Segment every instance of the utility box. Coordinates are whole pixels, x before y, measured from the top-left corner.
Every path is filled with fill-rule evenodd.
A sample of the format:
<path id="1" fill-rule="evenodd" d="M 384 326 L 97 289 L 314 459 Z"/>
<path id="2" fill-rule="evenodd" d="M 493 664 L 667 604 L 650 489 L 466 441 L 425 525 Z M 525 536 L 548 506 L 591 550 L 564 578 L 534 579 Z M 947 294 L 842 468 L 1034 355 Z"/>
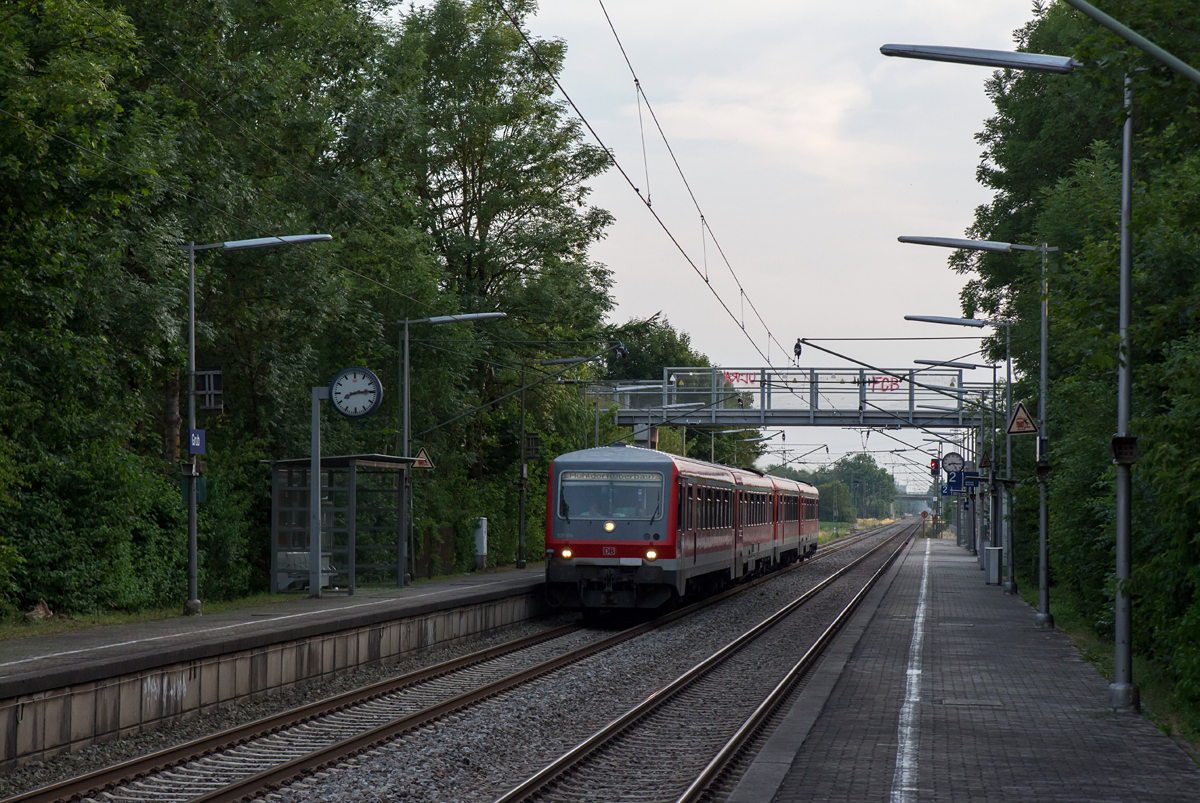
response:
<path id="1" fill-rule="evenodd" d="M 992 585 L 1000 585 L 1002 572 L 1003 558 L 1003 547 L 988 547 L 985 549 L 986 557 L 985 561 L 986 579 L 987 584 Z"/>
<path id="2" fill-rule="evenodd" d="M 487 520 L 485 516 L 478 519 L 478 524 L 475 533 L 476 563 L 476 570 L 481 572 L 486 569 L 487 553 Z"/>

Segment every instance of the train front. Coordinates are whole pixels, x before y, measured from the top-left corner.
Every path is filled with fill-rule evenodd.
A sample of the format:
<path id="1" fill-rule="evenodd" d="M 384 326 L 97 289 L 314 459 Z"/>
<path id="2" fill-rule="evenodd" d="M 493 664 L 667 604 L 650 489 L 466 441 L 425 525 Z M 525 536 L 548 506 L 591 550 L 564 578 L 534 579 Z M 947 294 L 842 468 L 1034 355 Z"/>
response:
<path id="1" fill-rule="evenodd" d="M 570 608 L 605 609 L 657 608 L 683 591 L 676 546 L 675 465 L 669 454 L 624 445 L 581 450 L 560 456 L 552 463 L 548 485 L 546 527 L 547 597 L 551 605 Z"/>

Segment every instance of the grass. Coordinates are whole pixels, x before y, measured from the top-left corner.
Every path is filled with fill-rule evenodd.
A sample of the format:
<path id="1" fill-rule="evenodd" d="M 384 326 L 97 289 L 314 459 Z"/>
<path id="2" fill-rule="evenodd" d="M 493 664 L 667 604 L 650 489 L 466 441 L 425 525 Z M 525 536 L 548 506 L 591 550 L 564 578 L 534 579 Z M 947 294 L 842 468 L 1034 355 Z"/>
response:
<path id="1" fill-rule="evenodd" d="M 1133 678 L 1139 689 L 1143 712 L 1163 733 L 1180 737 L 1196 749 L 1200 749 L 1200 710 L 1182 703 L 1175 697 L 1173 682 L 1161 666 L 1135 653 L 1133 660 Z M 1055 626 L 1068 634 L 1081 656 L 1095 667 L 1109 681 L 1113 680 L 1114 664 L 1114 646 L 1112 640 L 1099 637 L 1092 628 L 1090 620 L 1081 614 L 1074 600 L 1060 588 L 1052 586 L 1050 590 L 1050 609 L 1055 621 Z M 1025 582 L 1020 588 L 1020 595 L 1025 602 L 1036 609 L 1038 593 L 1036 582 Z"/>
<path id="2" fill-rule="evenodd" d="M 43 620 L 26 620 L 22 614 L 0 620 L 0 640 L 42 635 L 52 635 L 79 631 L 101 626 L 137 623 L 183 617 L 183 605 L 166 608 L 150 609 L 137 613 L 126 613 L 106 611 L 97 611 L 89 614 L 59 615 Z M 264 592 L 235 600 L 222 602 L 203 602 L 203 612 L 208 614 L 286 601 L 294 599 L 294 595 L 278 594 L 274 595 Z"/>
<path id="3" fill-rule="evenodd" d="M 845 522 L 819 522 L 818 544 L 823 544 L 835 538 L 847 535 L 852 532 L 852 525 Z M 891 521 L 890 519 L 858 519 L 857 524 L 860 532 L 870 529 Z"/>

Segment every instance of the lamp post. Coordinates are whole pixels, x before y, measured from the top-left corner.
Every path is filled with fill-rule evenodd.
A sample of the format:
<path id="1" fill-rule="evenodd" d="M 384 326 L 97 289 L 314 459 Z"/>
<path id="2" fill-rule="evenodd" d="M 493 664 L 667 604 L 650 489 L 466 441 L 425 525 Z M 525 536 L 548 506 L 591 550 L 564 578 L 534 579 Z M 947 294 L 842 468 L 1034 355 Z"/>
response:
<path id="1" fill-rule="evenodd" d="M 1048 382 L 1048 284 L 1047 269 L 1048 253 L 1059 249 L 1046 243 L 1036 246 L 999 242 L 949 238 L 901 236 L 899 242 L 986 252 L 1009 253 L 1013 251 L 1035 251 L 1041 253 L 1040 352 L 1040 384 L 1038 410 L 1037 471 L 1039 490 L 1039 566 L 1038 571 L 1039 593 L 1038 611 L 1035 617 L 1036 627 L 1054 628 L 1054 620 L 1049 608 L 1048 531 L 1047 479 L 1049 474 L 1047 404 Z"/>
<path id="2" fill-rule="evenodd" d="M 1117 465 L 1116 490 L 1116 591 L 1114 603 L 1114 681 L 1110 686 L 1110 705 L 1115 709 L 1139 710 L 1139 688 L 1132 682 L 1131 607 L 1125 584 L 1130 577 L 1131 517 L 1131 468 L 1137 457 L 1136 438 L 1128 434 L 1131 399 L 1131 356 L 1128 329 L 1131 312 L 1131 245 L 1128 227 L 1131 211 L 1132 85 L 1128 74 L 1124 82 L 1125 117 L 1122 128 L 1122 173 L 1121 186 L 1118 384 L 1118 430 L 1111 443 L 1114 461 Z M 1069 57 L 999 51 L 907 45 L 886 45 L 880 48 L 884 55 L 985 66 L 1063 74 L 1069 73 L 1083 64 Z M 1194 81 L 1200 77 L 1194 70 L 1080 0 L 1067 0 L 1073 5 Z"/>
<path id="3" fill-rule="evenodd" d="M 471 313 L 401 320 L 400 364 L 399 371 L 402 381 L 403 389 L 399 396 L 398 426 L 399 436 L 398 450 L 401 456 L 409 457 L 410 441 L 409 325 L 423 323 L 433 325 L 507 318 L 506 312 Z M 408 491 L 411 481 L 409 471 L 406 465 L 401 485 L 400 524 L 401 540 L 399 576 L 399 584 L 402 588 L 406 583 L 405 576 L 408 559 L 409 515 L 410 500 Z"/>
<path id="4" fill-rule="evenodd" d="M 332 240 L 332 236 L 327 234 L 307 234 L 269 237 L 211 243 L 198 245 L 193 240 L 179 247 L 188 252 L 188 401 L 189 457 L 187 467 L 188 549 L 188 599 L 185 605 L 185 615 L 201 615 L 201 603 L 198 596 L 197 472 L 196 457 L 192 449 L 192 432 L 196 429 L 195 396 L 195 251 L 218 249 L 232 251 L 287 245 L 298 245 Z"/>

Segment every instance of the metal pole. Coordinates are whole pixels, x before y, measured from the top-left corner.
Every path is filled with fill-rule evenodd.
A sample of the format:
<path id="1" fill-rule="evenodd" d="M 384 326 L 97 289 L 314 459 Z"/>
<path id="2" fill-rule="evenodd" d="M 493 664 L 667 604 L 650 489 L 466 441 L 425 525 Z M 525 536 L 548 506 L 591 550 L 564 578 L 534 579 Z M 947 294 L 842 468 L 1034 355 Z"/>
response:
<path id="1" fill-rule="evenodd" d="M 996 367 L 993 363 L 993 392 L 990 398 L 991 414 L 990 451 L 989 483 L 990 521 L 990 529 L 989 534 L 994 546 L 1005 547 L 998 515 L 999 501 L 998 485 L 995 481 L 997 476 L 996 449 L 996 419 L 997 395 L 997 380 Z"/>
<path id="2" fill-rule="evenodd" d="M 518 553 L 516 564 L 516 568 L 521 569 L 526 567 L 525 556 L 525 537 L 526 523 L 525 518 L 526 496 L 527 470 L 525 440 L 525 425 L 526 419 L 525 396 L 525 370 L 523 365 L 520 372 L 521 395 L 520 433 L 519 450 L 520 457 L 519 502 L 519 530 Z"/>
<path id="3" fill-rule="evenodd" d="M 1036 626 L 1044 628 L 1054 628 L 1054 620 L 1049 607 L 1048 520 L 1048 492 L 1046 480 L 1049 467 L 1048 460 L 1047 396 L 1048 390 L 1048 278 L 1047 273 L 1048 243 L 1042 243 L 1042 262 L 1041 266 L 1042 284 L 1042 297 L 1040 323 L 1040 370 L 1038 451 L 1039 521 L 1039 581 L 1038 611 L 1034 618 Z"/>
<path id="4" fill-rule="evenodd" d="M 406 584 L 408 557 L 408 547 L 410 524 L 410 505 L 411 475 L 410 466 L 404 465 L 401 482 L 400 527 L 400 539 L 398 559 L 398 587 L 403 588 Z M 401 457 L 410 457 L 410 370 L 409 347 L 409 319 L 405 318 L 403 322 L 401 355 L 403 364 L 402 377 L 402 400 L 403 410 L 401 431 Z"/>
<path id="5" fill-rule="evenodd" d="M 970 553 L 975 556 L 982 556 L 979 547 L 979 540 L 975 516 L 977 505 L 973 504 L 975 497 L 973 489 L 966 489 L 966 498 L 969 508 L 968 512 L 969 526 L 969 543 Z M 972 427 L 967 432 L 964 440 L 968 454 L 968 459 L 971 465 L 977 465 L 976 445 L 974 441 L 974 431 Z M 959 387 L 962 388 L 960 371 Z M 981 560 L 980 567 L 984 568 Z M 961 405 L 961 395 L 959 404 Z"/>
<path id="6" fill-rule="evenodd" d="M 600 392 L 597 388 L 596 401 L 595 434 L 595 445 L 598 449 L 600 445 L 600 405 L 601 407 Z"/>
<path id="7" fill-rule="evenodd" d="M 1110 686 L 1110 705 L 1117 709 L 1140 710 L 1139 690 L 1132 680 L 1131 641 L 1131 606 L 1125 585 L 1130 577 L 1131 525 L 1131 463 L 1121 459 L 1117 466 L 1116 491 L 1116 571 L 1114 681 Z M 1131 290 L 1131 236 L 1129 230 L 1131 215 L 1132 86 L 1130 78 L 1126 75 L 1124 101 L 1126 113 L 1123 129 L 1120 238 L 1120 264 L 1118 428 L 1118 437 L 1128 437 L 1131 411 L 1132 372 L 1129 334 Z"/>
<path id="8" fill-rule="evenodd" d="M 188 303 L 188 422 L 189 436 L 187 440 L 189 446 L 187 488 L 188 526 L 188 598 L 185 604 L 185 615 L 201 615 L 201 603 L 198 597 L 198 543 L 197 520 L 197 468 L 195 455 L 190 452 L 190 431 L 196 429 L 195 390 L 195 309 L 194 303 L 195 287 L 195 241 L 189 241 Z"/>
<path id="9" fill-rule="evenodd" d="M 321 598 L 321 470 L 320 401 L 323 395 L 327 397 L 328 388 L 313 387 L 311 399 L 311 440 L 310 463 L 310 499 L 309 592 L 309 597 Z"/>
<path id="10" fill-rule="evenodd" d="M 1012 525 L 1012 510 L 1011 487 L 1012 471 L 1011 436 L 1007 431 L 1012 414 L 1012 402 L 1011 325 L 1005 327 L 1006 335 L 1006 402 L 1005 425 L 1006 429 L 1005 456 L 1005 479 L 1001 507 L 1001 518 L 1004 529 L 1006 562 L 1008 578 L 1004 588 L 1005 594 L 1018 594 L 1018 587 L 1015 575 L 1015 541 Z"/>

